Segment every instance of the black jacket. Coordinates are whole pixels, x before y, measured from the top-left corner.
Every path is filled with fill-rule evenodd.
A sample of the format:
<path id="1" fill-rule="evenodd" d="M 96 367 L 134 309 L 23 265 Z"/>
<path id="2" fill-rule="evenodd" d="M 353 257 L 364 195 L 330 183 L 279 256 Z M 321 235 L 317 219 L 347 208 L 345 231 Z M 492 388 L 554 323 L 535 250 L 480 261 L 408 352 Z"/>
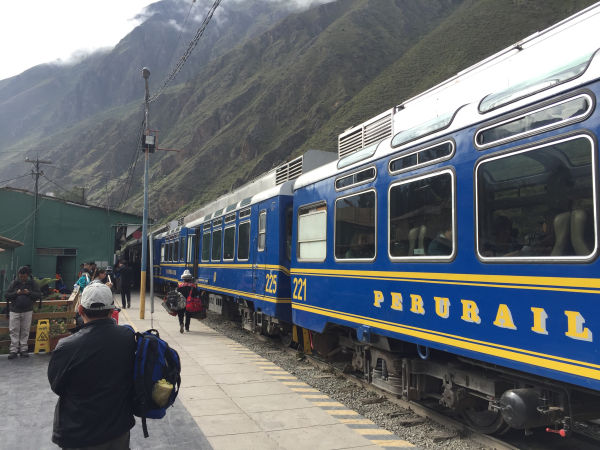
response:
<path id="1" fill-rule="evenodd" d="M 10 284 L 6 293 L 6 298 L 10 305 L 9 306 L 11 312 L 19 313 L 32 311 L 35 301 L 41 299 L 41 292 L 36 282 L 31 278 L 24 282 L 21 282 L 18 278 Z M 29 294 L 17 294 L 18 289 L 22 290 L 25 289 L 29 289 Z"/>
<path id="2" fill-rule="evenodd" d="M 55 410 L 52 441 L 61 447 L 82 447 L 98 445 L 115 438 L 130 430 L 135 424 L 133 413 L 133 372 L 136 346 L 133 332 L 128 328 L 116 325 L 112 318 L 95 320 L 84 325 L 78 332 L 61 340 L 52 355 L 48 368 L 48 378 L 52 389 L 59 397 Z"/>
<path id="3" fill-rule="evenodd" d="M 133 268 L 130 266 L 124 266 L 118 270 L 119 275 L 121 279 L 121 287 L 127 289 L 134 285 L 134 275 Z"/>

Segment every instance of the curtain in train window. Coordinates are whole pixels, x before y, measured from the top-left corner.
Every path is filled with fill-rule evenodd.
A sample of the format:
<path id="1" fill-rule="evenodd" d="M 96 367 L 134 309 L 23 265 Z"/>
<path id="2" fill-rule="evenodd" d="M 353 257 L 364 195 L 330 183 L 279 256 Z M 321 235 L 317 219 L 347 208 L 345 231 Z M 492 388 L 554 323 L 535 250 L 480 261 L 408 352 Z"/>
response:
<path id="1" fill-rule="evenodd" d="M 165 244 L 161 244 L 161 262 L 164 262 L 165 260 Z"/>
<path id="2" fill-rule="evenodd" d="M 210 257 L 210 249 L 211 235 L 210 231 L 206 231 L 203 235 L 202 240 L 202 247 L 201 258 L 203 262 L 209 261 Z"/>
<path id="3" fill-rule="evenodd" d="M 187 251 L 187 262 L 193 262 L 193 258 L 194 240 L 195 236 L 188 236 Z"/>
<path id="4" fill-rule="evenodd" d="M 266 210 L 262 210 L 259 215 L 258 232 L 258 251 L 264 251 L 266 243 Z"/>
<path id="5" fill-rule="evenodd" d="M 249 256 L 250 238 L 250 222 L 244 222 L 240 224 L 238 230 L 238 249 L 237 260 L 248 260 Z"/>
<path id="6" fill-rule="evenodd" d="M 508 258 L 585 259 L 592 255 L 597 245 L 595 213 L 596 207 L 593 166 L 593 147 L 591 139 L 586 136 L 571 138 L 531 149 L 523 150 L 484 161 L 477 167 L 478 249 L 479 255 L 484 258 Z"/>
<path id="7" fill-rule="evenodd" d="M 326 256 L 326 222 L 327 216 L 326 205 L 322 205 L 300 208 L 298 214 L 298 260 L 317 261 L 323 261 Z"/>
<path id="8" fill-rule="evenodd" d="M 390 190 L 389 199 L 389 252 L 391 257 L 398 258 L 438 258 L 450 257 L 454 252 L 453 207 L 453 188 L 452 175 L 449 171 L 443 173 L 393 185 Z"/>
<path id="9" fill-rule="evenodd" d="M 341 198 L 336 201 L 335 208 L 335 255 L 336 259 L 373 259 L 375 256 L 375 233 L 376 199 L 374 190 L 356 195 Z"/>
<path id="10" fill-rule="evenodd" d="M 225 228 L 224 234 L 223 255 L 223 260 L 233 260 L 234 256 L 235 242 L 235 226 Z"/>
<path id="11" fill-rule="evenodd" d="M 222 242 L 222 229 L 217 230 L 213 230 L 212 246 L 211 259 L 213 261 L 220 261 L 221 257 Z"/>

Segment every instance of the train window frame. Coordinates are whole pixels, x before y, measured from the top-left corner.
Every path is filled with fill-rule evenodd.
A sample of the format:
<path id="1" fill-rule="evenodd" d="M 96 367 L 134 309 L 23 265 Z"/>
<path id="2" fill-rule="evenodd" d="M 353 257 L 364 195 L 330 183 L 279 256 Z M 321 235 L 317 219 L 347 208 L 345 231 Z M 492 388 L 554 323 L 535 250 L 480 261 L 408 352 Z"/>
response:
<path id="1" fill-rule="evenodd" d="M 202 244 L 201 242 L 202 247 L 200 257 L 201 262 L 209 262 L 210 260 L 212 245 L 212 235 L 210 227 L 207 228 L 203 230 L 202 239 Z M 208 256 L 205 260 L 204 256 L 204 252 L 205 248 L 207 249 Z M 208 235 L 207 245 L 205 247 L 205 237 Z"/>
<path id="2" fill-rule="evenodd" d="M 597 257 L 599 250 L 598 208 L 597 173 L 597 159 L 596 155 L 598 148 L 595 137 L 587 133 L 577 132 L 550 139 L 543 140 L 527 146 L 518 146 L 501 152 L 486 156 L 477 161 L 473 172 L 475 212 L 475 251 L 478 259 L 484 263 L 518 263 L 549 264 L 556 263 L 560 264 L 569 263 L 589 263 Z M 480 169 L 485 163 L 541 149 L 581 138 L 587 139 L 590 145 L 591 158 L 592 190 L 592 201 L 594 241 L 593 251 L 589 255 L 543 256 L 534 256 L 530 255 L 520 256 L 490 256 L 482 255 L 480 251 L 480 210 L 479 201 L 480 193 L 478 179 Z"/>
<path id="3" fill-rule="evenodd" d="M 394 263 L 401 262 L 422 263 L 451 263 L 456 257 L 458 249 L 458 242 L 457 235 L 458 229 L 456 220 L 456 194 L 457 190 L 456 181 L 456 174 L 453 167 L 447 166 L 440 169 L 430 172 L 395 181 L 388 186 L 387 195 L 387 252 L 389 260 Z M 452 252 L 448 255 L 429 255 L 393 256 L 390 249 L 392 241 L 391 234 L 391 191 L 396 186 L 407 184 L 433 177 L 442 175 L 449 174 L 451 179 L 451 210 L 452 214 L 451 218 L 452 232 Z"/>
<path id="4" fill-rule="evenodd" d="M 528 137 L 532 136 L 563 127 L 586 120 L 592 114 L 596 107 L 595 96 L 589 91 L 585 91 L 560 97 L 520 110 L 493 122 L 481 128 L 476 131 L 473 139 L 474 145 L 480 151 Z M 580 98 L 584 98 L 588 100 L 588 107 L 583 114 L 578 115 L 564 119 L 554 123 L 520 132 L 488 143 L 480 144 L 478 141 L 479 136 L 486 131 L 500 127 L 504 125 L 543 111 L 548 110 L 569 102 L 575 101 Z"/>
<path id="5" fill-rule="evenodd" d="M 435 164 L 452 159 L 456 152 L 456 142 L 452 139 L 447 139 L 442 141 L 441 141 L 411 150 L 390 160 L 388 164 L 388 170 L 391 175 L 396 175 L 414 170 L 420 168 Z M 419 159 L 418 154 L 439 147 L 450 143 L 451 149 L 449 154 L 445 156 L 420 163 L 418 161 Z M 408 167 L 396 170 L 392 170 L 392 163 L 412 155 L 416 155 L 417 159 L 417 163 Z"/>
<path id="6" fill-rule="evenodd" d="M 231 224 L 233 225 L 227 226 L 225 227 L 223 231 L 223 248 L 222 250 L 223 254 L 223 261 L 232 261 L 235 259 L 236 249 L 236 224 Z M 231 258 L 226 258 L 225 255 L 225 241 L 227 230 L 231 230 L 229 229 L 233 229 L 233 235 L 232 254 Z"/>
<path id="7" fill-rule="evenodd" d="M 160 260 L 161 262 L 165 262 L 165 243 L 162 243 L 160 249 L 161 247 Z"/>
<path id="8" fill-rule="evenodd" d="M 359 262 L 366 263 L 375 261 L 377 257 L 378 231 L 378 222 L 377 218 L 378 208 L 378 198 L 376 189 L 373 188 L 342 196 L 335 199 L 334 206 L 334 232 L 333 245 L 334 247 L 333 254 L 335 262 L 344 263 Z M 352 197 L 359 196 L 370 192 L 374 193 L 374 256 L 367 258 L 338 258 L 336 255 L 335 247 L 337 243 L 337 202 Z"/>
<path id="9" fill-rule="evenodd" d="M 247 208 L 245 209 L 240 211 L 239 214 L 239 218 L 240 220 L 244 218 L 249 217 L 251 214 L 251 208 Z"/>
<path id="10" fill-rule="evenodd" d="M 195 235 L 189 235 L 188 233 L 187 240 L 187 249 L 186 262 L 193 262 L 193 257 L 194 241 Z"/>
<path id="11" fill-rule="evenodd" d="M 258 223 L 258 228 L 257 251 L 261 252 L 265 251 L 266 245 L 267 220 L 267 211 L 268 210 L 264 209 L 259 212 Z M 264 217 L 264 222 L 261 228 L 261 217 Z M 263 237 L 262 246 L 261 243 L 261 235 Z"/>
<path id="12" fill-rule="evenodd" d="M 211 262 L 221 262 L 222 258 L 222 253 L 223 247 L 222 243 L 223 235 L 223 229 L 221 228 L 215 229 L 213 225 L 211 244 Z M 217 234 L 219 235 L 218 244 L 219 244 L 218 249 L 218 254 L 215 258 L 215 243 L 217 242 L 216 235 Z"/>
<path id="13" fill-rule="evenodd" d="M 236 257 L 237 261 L 248 261 L 250 257 L 251 237 L 251 220 L 247 220 L 239 223 L 236 231 L 237 237 Z M 249 228 L 248 231 L 247 253 L 248 257 L 244 259 L 239 257 L 240 253 L 240 248 L 239 246 L 241 241 L 240 239 L 239 232 L 242 226 L 247 224 Z"/>
<path id="14" fill-rule="evenodd" d="M 351 173 L 343 175 L 335 179 L 334 184 L 335 190 L 338 192 L 355 187 L 374 181 L 377 177 L 377 168 L 374 166 L 370 166 L 368 167 L 359 169 Z M 374 172 L 372 177 L 356 182 L 349 184 L 349 185 L 338 188 L 338 182 L 346 179 L 350 177 L 354 177 L 365 172 L 370 171 L 371 169 Z"/>
<path id="15" fill-rule="evenodd" d="M 465 105 L 461 105 L 454 110 L 449 111 L 444 114 L 435 117 L 405 130 L 402 130 L 394 134 L 390 142 L 391 148 L 398 148 L 424 137 L 429 136 L 447 129 L 451 126 L 457 114 Z M 403 134 L 408 135 L 403 139 L 396 139 Z"/>
<path id="16" fill-rule="evenodd" d="M 229 213 L 226 217 L 225 215 L 224 223 L 227 224 L 235 221 L 236 219 L 236 214 L 235 212 L 230 214 Z"/>
<path id="17" fill-rule="evenodd" d="M 168 260 L 169 262 L 173 262 L 174 245 L 172 241 L 171 240 L 168 244 Z"/>
<path id="18" fill-rule="evenodd" d="M 178 262 L 179 260 L 180 249 L 179 242 L 180 242 L 179 239 L 176 239 L 173 243 L 173 262 Z"/>
<path id="19" fill-rule="evenodd" d="M 185 262 L 185 257 L 187 252 L 187 248 L 185 247 L 186 243 L 186 239 L 182 236 L 179 240 L 179 256 L 178 261 L 181 262 Z"/>
<path id="20" fill-rule="evenodd" d="M 327 258 L 328 248 L 328 233 L 327 229 L 328 219 L 328 206 L 326 200 L 302 205 L 298 206 L 297 215 L 297 225 L 298 223 L 296 234 L 296 260 L 299 262 L 324 262 Z M 324 239 L 305 240 L 301 241 L 300 238 L 300 229 L 301 225 L 300 220 L 302 210 L 308 210 L 307 215 L 325 214 L 324 224 L 325 222 L 325 234 Z M 300 248 L 301 244 L 306 242 L 322 242 L 325 250 L 323 258 L 300 258 Z M 312 214 L 310 210 L 314 210 Z"/>

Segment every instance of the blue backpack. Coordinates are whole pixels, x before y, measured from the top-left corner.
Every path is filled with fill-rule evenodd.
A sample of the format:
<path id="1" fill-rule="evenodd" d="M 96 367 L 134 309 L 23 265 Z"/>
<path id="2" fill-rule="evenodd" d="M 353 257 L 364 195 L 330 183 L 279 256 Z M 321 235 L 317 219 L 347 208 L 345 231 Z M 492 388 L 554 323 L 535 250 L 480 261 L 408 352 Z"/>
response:
<path id="1" fill-rule="evenodd" d="M 160 419 L 165 416 L 167 407 L 172 406 L 177 396 L 181 382 L 180 372 L 181 368 L 179 355 L 164 340 L 160 339 L 159 332 L 153 328 L 142 333 L 134 333 L 137 345 L 134 370 L 134 414 L 142 419 L 142 426 L 145 439 L 149 436 L 145 418 Z M 157 404 L 153 398 L 153 393 L 159 380 L 165 380 L 173 387 L 168 397 L 164 397 L 164 401 L 162 405 Z"/>

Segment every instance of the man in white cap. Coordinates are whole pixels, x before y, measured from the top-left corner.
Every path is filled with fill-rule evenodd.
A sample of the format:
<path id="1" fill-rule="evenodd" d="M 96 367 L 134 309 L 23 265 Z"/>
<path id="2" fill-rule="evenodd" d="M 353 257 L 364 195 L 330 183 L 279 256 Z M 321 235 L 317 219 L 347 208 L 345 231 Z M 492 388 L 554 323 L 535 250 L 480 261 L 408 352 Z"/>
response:
<path id="1" fill-rule="evenodd" d="M 135 341 L 133 333 L 129 328 L 119 326 L 110 318 L 114 303 L 111 289 L 100 282 L 91 282 L 83 292 L 78 310 L 85 323 L 80 330 L 68 337 L 61 339 L 53 353 L 48 368 L 48 378 L 52 389 L 59 397 L 55 411 L 52 441 L 64 449 L 129 449 L 130 430 L 135 424 L 133 413 L 133 372 L 135 357 Z"/>

